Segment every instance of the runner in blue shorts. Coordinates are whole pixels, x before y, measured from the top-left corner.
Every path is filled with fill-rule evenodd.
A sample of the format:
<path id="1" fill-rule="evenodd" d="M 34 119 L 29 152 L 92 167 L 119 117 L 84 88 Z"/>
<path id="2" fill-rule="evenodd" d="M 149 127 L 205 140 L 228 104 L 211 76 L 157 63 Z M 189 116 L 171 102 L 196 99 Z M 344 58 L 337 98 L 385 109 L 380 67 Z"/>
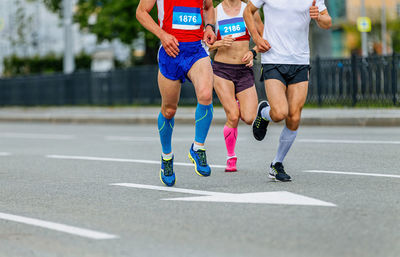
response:
<path id="1" fill-rule="evenodd" d="M 174 118 L 178 105 L 180 95 L 181 85 L 186 79 L 190 79 L 194 85 L 198 102 L 195 115 L 195 137 L 189 152 L 189 158 L 194 164 L 195 172 L 202 176 L 210 176 L 211 170 L 206 160 L 205 142 L 213 116 L 212 94 L 213 88 L 213 74 L 210 59 L 201 44 L 201 39 L 212 45 L 217 40 L 213 31 L 215 20 L 212 0 L 141 0 L 136 12 L 136 17 L 141 24 L 160 39 L 162 46 L 159 51 L 158 57 L 159 65 L 158 83 L 162 101 L 161 111 L 158 118 L 158 127 L 162 148 L 160 179 L 167 186 L 173 186 L 175 182 L 175 174 L 173 168 L 174 155 L 171 146 Z M 158 12 L 158 25 L 152 18 L 149 13 L 157 2 Z"/>

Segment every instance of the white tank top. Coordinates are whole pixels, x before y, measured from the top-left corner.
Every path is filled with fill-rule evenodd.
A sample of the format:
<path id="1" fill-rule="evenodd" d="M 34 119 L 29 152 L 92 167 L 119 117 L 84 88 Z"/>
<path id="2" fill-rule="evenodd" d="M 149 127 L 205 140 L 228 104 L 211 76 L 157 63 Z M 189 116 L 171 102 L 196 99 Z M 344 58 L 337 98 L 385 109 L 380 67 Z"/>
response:
<path id="1" fill-rule="evenodd" d="M 217 7 L 217 18 L 216 29 L 218 41 L 222 39 L 226 36 L 230 35 L 238 41 L 245 40 L 250 40 L 250 36 L 245 24 L 243 17 L 243 13 L 245 8 L 246 8 L 247 4 L 241 1 L 241 9 L 238 15 L 234 17 L 229 16 L 225 13 L 221 2 Z"/>

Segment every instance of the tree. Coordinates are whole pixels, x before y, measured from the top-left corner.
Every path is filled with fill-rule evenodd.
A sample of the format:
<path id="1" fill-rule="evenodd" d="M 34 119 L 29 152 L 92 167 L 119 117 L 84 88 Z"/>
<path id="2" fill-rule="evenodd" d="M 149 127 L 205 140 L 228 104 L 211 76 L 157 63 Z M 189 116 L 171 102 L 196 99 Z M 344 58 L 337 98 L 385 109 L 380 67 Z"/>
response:
<path id="1" fill-rule="evenodd" d="M 74 17 L 75 22 L 79 24 L 81 29 L 97 35 L 99 42 L 109 40 L 118 39 L 122 42 L 131 46 L 134 39 L 138 38 L 140 32 L 144 32 L 146 45 L 146 55 L 144 59 L 144 63 L 152 63 L 156 62 L 156 58 L 159 41 L 155 36 L 143 28 L 135 17 L 136 9 L 139 3 L 139 0 L 78 0 L 76 11 Z M 49 9 L 62 15 L 62 0 L 41 0 Z M 152 17 L 156 20 L 157 16 L 157 11 L 155 6 L 151 12 Z"/>

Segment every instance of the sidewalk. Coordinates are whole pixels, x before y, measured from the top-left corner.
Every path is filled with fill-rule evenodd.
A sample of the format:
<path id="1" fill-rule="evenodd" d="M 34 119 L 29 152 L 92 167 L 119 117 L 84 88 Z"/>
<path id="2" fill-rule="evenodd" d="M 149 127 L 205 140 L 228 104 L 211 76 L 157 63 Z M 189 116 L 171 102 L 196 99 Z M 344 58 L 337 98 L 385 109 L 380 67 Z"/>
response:
<path id="1" fill-rule="evenodd" d="M 34 107 L 30 108 L 18 107 L 6 107 L 0 109 L 0 122 L 38 122 L 61 123 L 127 124 L 155 124 L 159 111 L 159 107 L 59 107 Z M 354 109 L 322 108 L 323 109 L 307 108 L 303 110 L 302 121 L 302 125 L 325 126 L 400 126 L 400 109 L 362 109 L 358 108 Z M 195 108 L 185 107 L 180 107 L 176 115 L 175 122 L 177 123 L 194 124 L 194 118 Z M 213 124 L 225 124 L 225 115 L 222 108 L 215 108 Z"/>

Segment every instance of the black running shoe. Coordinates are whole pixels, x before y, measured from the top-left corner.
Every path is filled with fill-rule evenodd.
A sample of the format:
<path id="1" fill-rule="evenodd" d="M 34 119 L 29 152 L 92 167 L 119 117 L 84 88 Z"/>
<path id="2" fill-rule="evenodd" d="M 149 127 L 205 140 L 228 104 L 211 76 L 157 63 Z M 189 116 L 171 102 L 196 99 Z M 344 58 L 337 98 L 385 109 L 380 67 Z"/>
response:
<path id="1" fill-rule="evenodd" d="M 253 130 L 253 136 L 254 136 L 256 140 L 260 141 L 263 140 L 266 134 L 269 121 L 261 117 L 261 110 L 265 107 L 269 106 L 268 102 L 266 101 L 261 101 L 258 106 L 257 114 L 256 118 L 253 122 L 252 126 Z"/>
<path id="2" fill-rule="evenodd" d="M 286 182 L 291 181 L 291 177 L 285 172 L 283 164 L 279 162 L 278 162 L 273 165 L 272 162 L 270 166 L 269 177 L 271 179 L 283 182 Z"/>

